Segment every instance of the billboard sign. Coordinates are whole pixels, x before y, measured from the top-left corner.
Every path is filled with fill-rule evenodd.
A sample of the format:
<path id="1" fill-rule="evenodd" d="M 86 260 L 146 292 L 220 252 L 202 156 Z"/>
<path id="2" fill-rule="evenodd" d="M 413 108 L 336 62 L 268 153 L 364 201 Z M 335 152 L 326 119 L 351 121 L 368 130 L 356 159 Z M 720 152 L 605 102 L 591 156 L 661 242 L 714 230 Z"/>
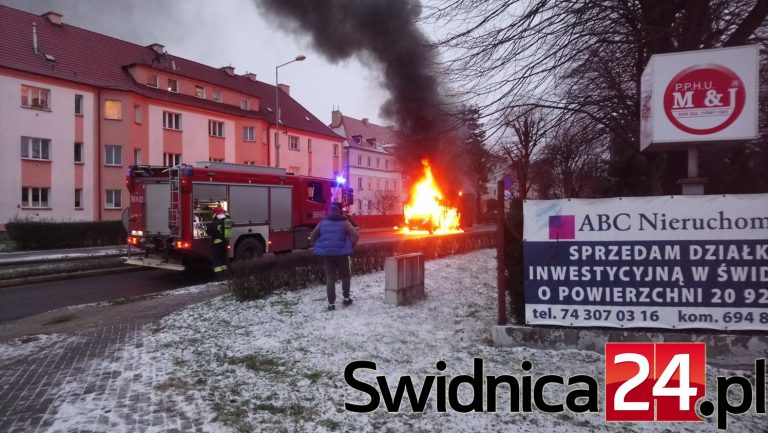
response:
<path id="1" fill-rule="evenodd" d="M 653 55 L 641 77 L 641 150 L 666 150 L 689 146 L 693 143 L 729 143 L 752 139 L 758 137 L 758 60 L 759 50 L 757 46 L 737 47 Z"/>
<path id="2" fill-rule="evenodd" d="M 524 279 L 526 323 L 547 325 L 673 328 L 694 328 L 768 330 L 768 194 L 719 196 L 674 196 L 634 198 L 550 200 L 527 200 L 524 204 Z"/>

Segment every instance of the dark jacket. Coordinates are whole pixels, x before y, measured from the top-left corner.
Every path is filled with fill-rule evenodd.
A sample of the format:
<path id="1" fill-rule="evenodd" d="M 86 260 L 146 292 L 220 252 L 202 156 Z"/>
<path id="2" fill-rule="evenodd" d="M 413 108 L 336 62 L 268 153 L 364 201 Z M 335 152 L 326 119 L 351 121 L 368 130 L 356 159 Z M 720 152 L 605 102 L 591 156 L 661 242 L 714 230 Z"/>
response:
<path id="1" fill-rule="evenodd" d="M 336 213 L 332 213 L 320 222 L 310 235 L 310 241 L 314 243 L 314 254 L 320 256 L 335 256 L 352 255 L 354 246 L 357 244 L 359 237 L 358 232 L 344 216 Z"/>

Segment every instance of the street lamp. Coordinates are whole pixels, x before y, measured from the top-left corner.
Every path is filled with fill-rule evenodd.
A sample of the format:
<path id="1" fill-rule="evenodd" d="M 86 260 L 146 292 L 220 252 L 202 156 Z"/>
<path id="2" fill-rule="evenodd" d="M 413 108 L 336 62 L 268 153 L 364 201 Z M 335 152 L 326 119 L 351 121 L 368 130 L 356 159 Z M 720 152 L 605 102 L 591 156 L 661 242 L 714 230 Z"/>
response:
<path id="1" fill-rule="evenodd" d="M 306 55 L 298 55 L 292 60 L 285 63 L 279 65 L 275 67 L 275 131 L 276 129 L 275 138 L 275 167 L 279 167 L 279 150 L 280 146 L 279 141 L 279 124 L 280 120 L 279 97 L 279 89 L 278 85 L 279 81 L 278 76 L 278 69 L 281 67 L 297 61 L 302 61 L 306 59 Z"/>

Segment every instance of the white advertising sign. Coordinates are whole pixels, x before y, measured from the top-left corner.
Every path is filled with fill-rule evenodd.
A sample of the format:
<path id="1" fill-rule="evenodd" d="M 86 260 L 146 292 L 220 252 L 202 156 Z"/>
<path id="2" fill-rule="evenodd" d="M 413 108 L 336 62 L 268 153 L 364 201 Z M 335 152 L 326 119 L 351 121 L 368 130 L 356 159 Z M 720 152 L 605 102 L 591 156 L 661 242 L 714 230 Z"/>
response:
<path id="1" fill-rule="evenodd" d="M 675 196 L 607 199 L 529 200 L 524 203 L 524 242 L 526 323 L 547 325 L 668 328 L 698 328 L 768 330 L 768 194 L 719 196 Z"/>
<path id="2" fill-rule="evenodd" d="M 640 102 L 641 130 L 641 150 L 666 150 L 684 147 L 696 143 L 729 143 L 758 137 L 758 88 L 759 46 L 746 46 L 653 55 L 641 76 L 641 98 Z"/>

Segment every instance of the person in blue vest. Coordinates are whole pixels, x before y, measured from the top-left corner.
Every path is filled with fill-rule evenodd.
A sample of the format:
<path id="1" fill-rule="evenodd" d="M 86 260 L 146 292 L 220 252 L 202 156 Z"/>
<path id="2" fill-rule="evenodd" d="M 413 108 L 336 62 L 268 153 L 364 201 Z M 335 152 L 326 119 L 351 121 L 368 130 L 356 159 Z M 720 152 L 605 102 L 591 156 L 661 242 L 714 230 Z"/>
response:
<path id="1" fill-rule="evenodd" d="M 227 271 L 228 253 L 228 249 L 229 241 L 232 235 L 232 222 L 225 210 L 218 205 L 213 211 L 214 216 L 212 221 L 208 225 L 206 232 L 212 239 L 212 264 L 214 273 L 217 278 L 221 276 Z"/>
<path id="2" fill-rule="evenodd" d="M 351 262 L 351 256 L 359 238 L 358 232 L 349 221 L 341 212 L 341 207 L 337 204 L 332 204 L 327 217 L 320 221 L 310 235 L 310 241 L 314 246 L 314 254 L 323 257 L 327 284 L 328 311 L 335 310 L 336 291 L 335 284 L 337 277 L 341 278 L 343 299 L 341 304 L 346 307 L 352 304 L 350 296 Z"/>

